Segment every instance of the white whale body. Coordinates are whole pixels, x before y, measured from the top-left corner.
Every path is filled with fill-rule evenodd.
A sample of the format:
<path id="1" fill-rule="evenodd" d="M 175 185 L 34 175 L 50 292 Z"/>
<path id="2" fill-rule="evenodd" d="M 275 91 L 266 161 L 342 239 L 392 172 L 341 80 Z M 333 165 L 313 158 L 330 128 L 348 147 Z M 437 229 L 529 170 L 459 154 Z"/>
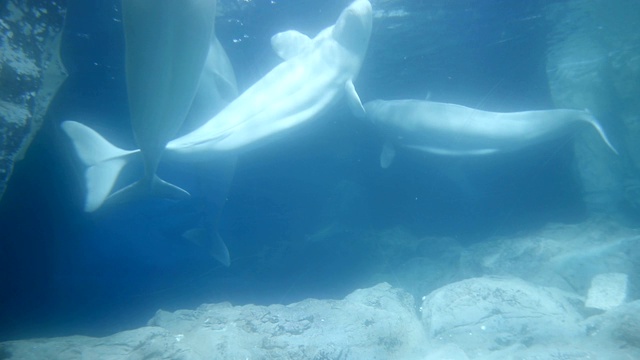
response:
<path id="1" fill-rule="evenodd" d="M 381 167 L 386 168 L 391 164 L 395 155 L 394 145 L 440 155 L 461 156 L 486 155 L 517 150 L 562 136 L 575 130 L 576 125 L 588 124 L 597 130 L 603 140 L 616 155 L 617 151 L 610 142 L 601 126 L 592 114 L 587 111 L 564 109 L 560 109 L 503 113 L 483 111 L 455 104 L 416 100 L 397 100 L 393 101 L 375 100 L 365 104 L 366 118 L 378 128 L 386 139 L 380 159 Z"/>
<path id="2" fill-rule="evenodd" d="M 216 0 L 191 0 L 179 4 L 142 0 L 124 0 L 123 7 L 126 42 L 126 61 L 127 83 L 132 125 L 140 150 L 124 150 L 112 145 L 94 130 L 74 121 L 64 121 L 61 128 L 70 138 L 78 156 L 86 168 L 84 174 L 87 193 L 84 208 L 87 212 L 96 211 L 109 197 L 122 168 L 133 159 L 143 157 L 145 166 L 145 174 L 143 179 L 111 195 L 111 199 L 123 200 L 148 192 L 161 196 L 178 199 L 188 197 L 187 192 L 158 178 L 155 172 L 167 142 L 174 137 L 187 116 L 192 127 L 199 126 L 213 115 L 212 108 L 216 111 L 235 97 L 237 92 L 233 70 L 224 50 L 213 32 Z"/>
<path id="3" fill-rule="evenodd" d="M 205 64 L 214 28 L 216 0 L 161 1 L 149 0 L 124 0 L 122 5 L 125 40 L 125 57 L 127 89 L 132 127 L 137 144 L 141 150 L 144 161 L 145 173 L 142 179 L 113 195 L 126 198 L 139 193 L 150 192 L 164 197 L 175 198 L 188 198 L 187 192 L 158 178 L 156 172 L 162 153 L 168 141 L 175 137 L 188 113 L 197 90 L 201 74 Z"/>
<path id="4" fill-rule="evenodd" d="M 204 247 L 211 256 L 225 266 L 230 266 L 230 255 L 225 243 L 218 233 L 219 220 L 234 173 L 237 155 L 228 154 L 179 169 L 188 172 L 188 177 L 197 184 L 191 191 L 191 200 L 181 202 L 180 212 L 192 218 L 189 223 L 193 227 L 183 230 L 182 237 L 199 246 Z M 72 140 L 77 152 L 85 166 L 85 177 L 87 188 L 86 210 L 91 211 L 99 207 L 108 196 L 120 171 L 129 160 L 141 160 L 140 150 L 124 150 L 112 145 L 96 132 L 84 125 L 71 121 L 65 121 L 61 127 Z M 226 53 L 214 34 L 212 38 L 206 63 L 200 79 L 196 95 L 183 126 L 196 127 L 207 121 L 237 96 L 237 88 L 234 72 Z"/>
<path id="5" fill-rule="evenodd" d="M 276 135 L 281 136 L 291 129 L 316 118 L 342 98 L 346 98 L 354 112 L 359 116 L 364 116 L 364 109 L 352 83 L 359 71 L 368 46 L 372 23 L 372 9 L 368 0 L 356 0 L 341 13 L 335 25 L 323 30 L 313 39 L 295 31 L 287 31 L 276 35 L 271 39 L 274 50 L 285 60 L 247 90 L 221 112 L 199 128 L 167 144 L 166 151 L 188 157 L 209 156 L 211 152 L 239 150 L 259 146 L 268 141 L 272 141 Z"/>
<path id="6" fill-rule="evenodd" d="M 211 42 L 204 68 L 201 74 L 198 89 L 192 103 L 188 115 L 179 132 L 183 133 L 189 132 L 203 124 L 214 116 L 231 102 L 238 96 L 238 90 L 234 70 L 226 52 L 214 32 L 211 38 Z"/>

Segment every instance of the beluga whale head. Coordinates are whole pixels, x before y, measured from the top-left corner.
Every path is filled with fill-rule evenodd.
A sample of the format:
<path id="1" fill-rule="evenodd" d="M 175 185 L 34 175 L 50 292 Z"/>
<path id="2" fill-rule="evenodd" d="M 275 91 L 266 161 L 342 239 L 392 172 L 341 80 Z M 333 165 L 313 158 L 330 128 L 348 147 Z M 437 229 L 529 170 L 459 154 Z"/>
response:
<path id="1" fill-rule="evenodd" d="M 356 0 L 343 10 L 332 31 L 332 37 L 341 45 L 350 50 L 360 54 L 366 52 L 368 45 L 372 27 L 372 8 L 369 0 Z"/>

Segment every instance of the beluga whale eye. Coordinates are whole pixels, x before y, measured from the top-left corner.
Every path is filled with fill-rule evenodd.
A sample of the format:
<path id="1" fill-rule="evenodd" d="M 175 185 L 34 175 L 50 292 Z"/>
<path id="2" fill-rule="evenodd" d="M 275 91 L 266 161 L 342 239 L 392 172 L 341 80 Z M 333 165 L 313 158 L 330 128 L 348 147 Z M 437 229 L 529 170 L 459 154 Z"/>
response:
<path id="1" fill-rule="evenodd" d="M 342 12 L 332 32 L 333 38 L 339 43 L 346 48 L 354 51 L 361 52 L 368 47 L 369 38 L 372 26 L 372 10 L 371 5 L 368 0 L 356 0 L 347 8 Z"/>

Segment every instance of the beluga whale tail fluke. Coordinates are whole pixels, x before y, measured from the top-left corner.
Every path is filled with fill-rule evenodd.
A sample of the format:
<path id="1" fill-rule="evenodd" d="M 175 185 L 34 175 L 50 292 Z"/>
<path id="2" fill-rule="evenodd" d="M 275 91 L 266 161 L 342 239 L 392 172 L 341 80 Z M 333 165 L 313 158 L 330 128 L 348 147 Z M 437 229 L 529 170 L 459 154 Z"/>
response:
<path id="1" fill-rule="evenodd" d="M 147 194 L 168 199 L 181 200 L 189 197 L 189 193 L 182 189 L 161 179 L 155 175 L 151 178 L 144 178 L 112 194 L 111 193 L 123 168 L 132 161 L 141 159 L 141 153 L 140 149 L 126 150 L 114 145 L 94 130 L 87 126 L 75 121 L 64 121 L 61 125 L 62 130 L 70 139 L 74 149 L 84 167 L 84 176 L 86 191 L 86 196 L 84 208 L 85 212 L 93 212 L 102 206 L 105 202 L 116 203 L 135 199 Z"/>
<path id="2" fill-rule="evenodd" d="M 85 167 L 84 174 L 85 184 L 87 193 L 84 206 L 84 210 L 88 212 L 92 212 L 99 208 L 105 201 L 111 192 L 121 171 L 132 158 L 139 155 L 140 150 L 126 150 L 116 147 L 95 131 L 87 126 L 74 121 L 64 121 L 61 125 L 62 130 L 71 140 L 73 146 L 80 160 Z"/>
<path id="3" fill-rule="evenodd" d="M 558 109 L 502 113 L 485 111 L 454 104 L 415 100 L 396 100 L 392 101 L 377 100 L 365 103 L 366 118 L 378 128 L 386 140 L 379 162 L 383 168 L 390 166 L 396 154 L 395 145 L 438 155 L 453 156 L 478 156 L 513 151 L 560 137 L 575 131 L 576 125 L 587 123 L 597 131 L 604 142 L 615 154 L 619 153 L 609 140 L 600 124 L 590 112 L 584 110 Z"/>

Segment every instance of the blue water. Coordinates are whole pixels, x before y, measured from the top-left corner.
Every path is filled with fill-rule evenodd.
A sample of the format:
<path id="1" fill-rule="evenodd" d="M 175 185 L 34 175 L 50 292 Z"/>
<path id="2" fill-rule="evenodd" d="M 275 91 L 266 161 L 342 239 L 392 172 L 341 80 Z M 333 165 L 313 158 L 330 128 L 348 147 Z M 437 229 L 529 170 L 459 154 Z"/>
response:
<path id="1" fill-rule="evenodd" d="M 80 334 L 99 336 L 144 325 L 157 309 L 193 308 L 204 302 L 258 303 L 288 303 L 309 297 L 340 298 L 359 287 L 371 286 L 370 247 L 351 239 L 395 227 L 403 227 L 418 236 L 447 236 L 465 244 L 536 228 L 549 221 L 574 222 L 586 216 L 572 168 L 571 139 L 565 139 L 514 154 L 480 159 L 455 160 L 410 153 L 400 153 L 392 167 L 383 171 L 379 166 L 380 138 L 369 125 L 352 117 L 342 103 L 311 125 L 288 138 L 241 156 L 220 222 L 220 233 L 227 243 L 233 264 L 225 269 L 200 248 L 175 236 L 176 230 L 190 221 L 190 206 L 159 200 L 140 201 L 92 214 L 82 213 L 83 193 L 79 166 L 58 128 L 61 121 L 73 118 L 95 128 L 121 146 L 132 148 L 124 76 L 122 27 L 119 1 L 70 1 L 62 54 L 70 75 L 50 108 L 47 121 L 24 160 L 18 166 L 0 206 L 0 227 L 3 239 L 0 251 L 0 340 L 29 337 Z M 409 98 L 454 102 L 497 112 L 552 108 L 545 75 L 545 29 L 541 1 L 486 1 L 404 1 L 406 12 L 431 10 L 435 17 L 424 25 L 405 23 L 417 18 L 375 18 L 370 50 L 355 84 L 363 100 Z M 348 1 L 262 1 L 249 2 L 218 20 L 217 33 L 234 66 L 240 90 L 246 89 L 279 62 L 269 46 L 270 35 L 292 28 L 311 35 L 332 24 Z M 339 230 L 324 242 L 313 236 L 334 223 Z M 164 173 L 188 184 L 192 179 L 164 167 Z"/>

